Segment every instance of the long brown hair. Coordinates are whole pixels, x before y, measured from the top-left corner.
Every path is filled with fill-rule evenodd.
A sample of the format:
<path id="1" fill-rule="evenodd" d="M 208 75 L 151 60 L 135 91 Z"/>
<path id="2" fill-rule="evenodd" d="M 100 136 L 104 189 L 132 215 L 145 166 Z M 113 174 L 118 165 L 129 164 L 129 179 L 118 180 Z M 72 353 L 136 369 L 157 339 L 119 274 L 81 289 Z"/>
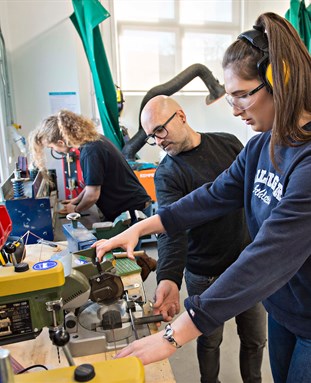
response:
<path id="1" fill-rule="evenodd" d="M 299 121 L 304 113 L 309 114 L 311 120 L 311 58 L 309 53 L 293 26 L 285 19 L 278 15 L 273 13 L 264 13 L 257 18 L 255 26 L 266 32 L 268 38 L 269 48 L 269 58 L 272 69 L 273 83 L 273 96 L 275 111 L 275 115 L 271 135 L 270 155 L 273 163 L 276 166 L 274 155 L 276 145 L 280 145 L 291 146 L 311 140 L 311 132 L 304 129 L 299 125 Z M 238 40 L 229 46 L 224 56 L 222 65 L 224 69 L 229 66 L 238 76 L 246 80 L 257 78 L 259 79 L 259 74 L 257 68 L 257 62 L 263 57 L 263 53 L 244 40 Z M 285 82 L 284 63 L 288 68 L 289 78 Z"/>

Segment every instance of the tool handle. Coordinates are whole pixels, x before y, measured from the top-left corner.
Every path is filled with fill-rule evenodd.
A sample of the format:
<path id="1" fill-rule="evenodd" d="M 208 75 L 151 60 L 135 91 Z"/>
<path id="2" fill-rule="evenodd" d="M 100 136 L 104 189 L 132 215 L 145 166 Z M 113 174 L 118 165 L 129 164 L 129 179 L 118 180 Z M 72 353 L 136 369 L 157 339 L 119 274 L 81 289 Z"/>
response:
<path id="1" fill-rule="evenodd" d="M 138 325 L 151 323 L 155 323 L 163 321 L 164 319 L 162 314 L 158 314 L 160 315 L 151 315 L 139 318 L 136 318 L 134 319 L 135 325 Z"/>
<path id="2" fill-rule="evenodd" d="M 97 256 L 96 256 L 94 260 L 96 266 L 99 273 L 100 274 L 103 272 L 100 262 Z"/>
<path id="3" fill-rule="evenodd" d="M 116 259 L 121 258 L 126 258 L 128 256 L 127 252 L 117 252 L 113 253 L 113 255 Z M 143 256 L 145 255 L 145 251 L 141 250 L 139 251 L 135 251 L 133 252 L 134 256 L 134 257 L 138 257 Z"/>
<path id="4" fill-rule="evenodd" d="M 39 244 L 41 244 L 56 248 L 57 248 L 58 245 L 55 243 L 41 239 L 38 239 L 37 242 Z"/>

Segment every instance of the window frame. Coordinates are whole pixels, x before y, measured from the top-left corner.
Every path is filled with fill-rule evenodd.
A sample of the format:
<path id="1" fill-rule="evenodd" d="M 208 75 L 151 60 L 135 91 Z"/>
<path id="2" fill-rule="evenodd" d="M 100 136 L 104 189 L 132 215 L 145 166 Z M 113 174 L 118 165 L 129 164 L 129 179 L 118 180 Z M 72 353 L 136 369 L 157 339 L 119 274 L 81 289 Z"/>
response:
<path id="1" fill-rule="evenodd" d="M 114 1 L 111 2 L 113 17 L 112 21 L 114 25 L 115 47 L 116 77 L 119 85 L 124 93 L 129 95 L 142 94 L 150 89 L 128 89 L 124 87 L 121 70 L 122 70 L 120 61 L 121 59 L 119 35 L 121 37 L 124 30 L 137 30 L 167 32 L 175 32 L 176 48 L 174 76 L 187 68 L 182 67 L 182 40 L 186 32 L 196 33 L 205 33 L 228 34 L 232 36 L 232 42 L 241 30 L 241 6 L 242 8 L 241 0 L 232 0 L 232 16 L 233 18 L 232 22 L 206 22 L 199 25 L 197 24 L 180 24 L 178 20 L 179 16 L 179 1 L 174 1 L 175 12 L 174 10 L 175 17 L 172 19 L 160 19 L 158 22 L 118 21 L 115 14 Z M 180 93 L 187 94 L 199 94 L 203 92 L 202 90 L 182 90 L 181 88 Z M 210 68 L 208 63 L 202 63 L 214 72 L 214 68 Z M 169 81 L 170 79 L 165 80 Z"/>

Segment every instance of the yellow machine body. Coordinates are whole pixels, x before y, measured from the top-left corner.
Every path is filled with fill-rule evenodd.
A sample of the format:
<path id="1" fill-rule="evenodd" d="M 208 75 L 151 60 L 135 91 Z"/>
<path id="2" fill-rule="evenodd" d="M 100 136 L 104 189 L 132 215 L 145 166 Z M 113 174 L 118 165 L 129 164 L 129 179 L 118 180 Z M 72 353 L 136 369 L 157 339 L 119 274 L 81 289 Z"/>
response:
<path id="1" fill-rule="evenodd" d="M 61 295 L 65 280 L 63 265 L 57 261 L 43 261 L 45 262 L 29 263 L 29 269 L 21 272 L 16 272 L 14 266 L 8 266 L 0 267 L 0 345 L 23 341 L 34 338 L 38 336 L 43 327 L 53 326 L 53 316 L 51 312 L 47 310 L 46 302 L 61 301 Z M 63 323 L 63 310 L 58 310 L 56 314 L 58 323 Z"/>
<path id="2" fill-rule="evenodd" d="M 92 383 L 144 383 L 145 379 L 144 368 L 140 359 L 133 357 L 124 358 L 91 363 L 95 370 L 95 377 L 88 381 Z M 71 366 L 68 367 L 50 370 L 15 375 L 15 383 L 60 383 L 77 382 L 74 378 L 74 371 L 78 366 Z"/>
<path id="3" fill-rule="evenodd" d="M 65 281 L 64 272 L 62 264 L 59 261 L 56 266 L 52 268 L 37 270 L 33 269 L 33 264 L 29 263 L 29 270 L 19 273 L 14 271 L 14 266 L 6 266 L 0 268 L 0 297 L 2 297 L 31 292 L 53 288 L 64 285 Z M 43 264 L 47 262 L 40 262 Z"/>

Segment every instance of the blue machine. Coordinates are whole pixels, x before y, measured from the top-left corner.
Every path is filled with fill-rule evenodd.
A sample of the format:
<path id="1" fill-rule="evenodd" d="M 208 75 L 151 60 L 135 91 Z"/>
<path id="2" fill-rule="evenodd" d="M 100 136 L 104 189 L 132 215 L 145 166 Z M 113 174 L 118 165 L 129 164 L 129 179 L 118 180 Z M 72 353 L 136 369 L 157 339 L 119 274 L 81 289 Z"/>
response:
<path id="1" fill-rule="evenodd" d="M 1 186 L 1 198 L 6 207 L 12 222 L 12 230 L 11 235 L 20 237 L 29 231 L 30 233 L 27 243 L 37 243 L 37 237 L 30 235 L 33 233 L 39 237 L 49 241 L 54 239 L 51 210 L 50 189 L 47 181 L 44 180 L 42 174 L 39 172 L 34 180 L 21 177 L 19 171 L 15 170 L 9 178 Z"/>
<path id="2" fill-rule="evenodd" d="M 65 224 L 63 226 L 63 231 L 66 237 L 68 243 L 68 247 L 69 251 L 73 253 L 77 251 L 86 249 L 90 248 L 93 243 L 97 241 L 97 239 L 92 233 L 92 232 L 87 229 L 79 222 L 75 222 L 75 224 L 71 223 Z"/>
<path id="3" fill-rule="evenodd" d="M 68 243 L 68 247 L 69 251 L 73 253 L 77 251 L 86 249 L 90 248 L 93 243 L 100 239 L 108 239 L 120 233 L 125 230 L 130 226 L 131 222 L 131 218 L 130 213 L 126 211 L 116 218 L 114 222 L 102 222 L 94 223 L 93 227 L 95 235 L 89 230 L 80 222 L 77 220 L 81 217 L 79 213 L 71 213 L 67 215 L 67 219 L 71 221 L 71 223 L 65 224 L 63 226 L 63 231 L 66 237 Z M 139 220 L 145 217 L 141 212 L 135 210 L 136 219 Z"/>

